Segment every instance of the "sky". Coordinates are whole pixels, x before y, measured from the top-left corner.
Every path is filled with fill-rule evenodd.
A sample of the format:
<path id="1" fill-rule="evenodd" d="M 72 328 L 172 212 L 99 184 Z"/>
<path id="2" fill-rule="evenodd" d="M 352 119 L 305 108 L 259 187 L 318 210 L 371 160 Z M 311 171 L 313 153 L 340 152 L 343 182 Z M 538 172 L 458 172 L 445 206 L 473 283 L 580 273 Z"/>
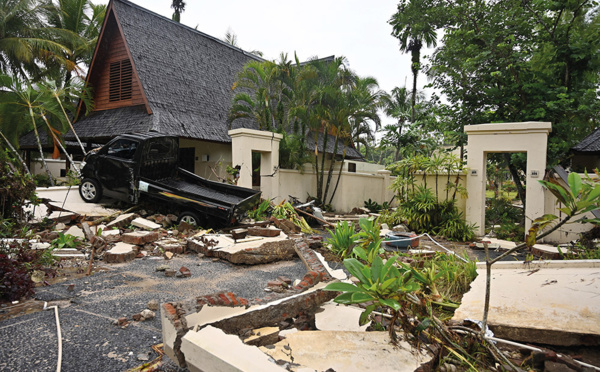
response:
<path id="1" fill-rule="evenodd" d="M 333 55 L 346 57 L 350 68 L 360 76 L 370 76 L 377 79 L 381 89 L 389 91 L 397 86 L 406 86 L 412 89 L 412 74 L 410 68 L 410 55 L 401 53 L 398 46 L 398 42 L 391 34 L 392 28 L 387 22 L 396 11 L 397 0 L 378 0 L 367 2 L 363 0 L 305 0 L 301 1 L 269 0 L 185 0 L 186 7 L 181 16 L 181 23 L 218 38 L 223 39 L 228 29 L 237 35 L 238 46 L 246 51 L 257 50 L 263 52 L 263 59 L 278 59 L 282 52 L 287 53 L 289 59 L 293 59 L 295 51 L 301 61 L 317 56 L 322 57 Z M 133 0 L 133 2 L 158 14 L 171 18 L 173 11 L 170 7 L 172 0 Z M 419 74 L 418 88 L 422 89 L 427 82 L 425 75 Z M 391 118 L 382 117 L 382 125 L 394 123 Z M 97 0 L 93 3 L 108 3 L 108 0 Z"/>

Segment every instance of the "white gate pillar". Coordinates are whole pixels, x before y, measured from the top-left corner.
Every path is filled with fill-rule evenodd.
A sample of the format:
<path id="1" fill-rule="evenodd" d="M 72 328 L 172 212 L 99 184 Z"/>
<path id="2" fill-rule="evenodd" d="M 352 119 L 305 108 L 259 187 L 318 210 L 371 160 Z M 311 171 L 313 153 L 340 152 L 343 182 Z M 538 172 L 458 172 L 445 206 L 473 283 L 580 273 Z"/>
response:
<path id="1" fill-rule="evenodd" d="M 243 187 L 252 188 L 252 152 L 261 152 L 261 189 L 263 198 L 269 199 L 279 195 L 279 144 L 284 135 L 276 133 L 242 128 L 228 131 L 232 139 L 232 167 L 240 165 L 240 176 L 238 181 L 238 185 Z"/>
<path id="2" fill-rule="evenodd" d="M 542 185 L 538 182 L 544 175 L 546 166 L 547 140 L 548 135 L 551 131 L 551 122 L 524 122 L 520 123 L 485 124 L 464 126 L 464 131 L 468 135 L 467 156 L 468 173 L 467 178 L 467 188 L 468 196 L 466 210 L 466 222 L 477 224 L 478 228 L 476 233 L 483 236 L 485 229 L 485 201 L 486 179 L 486 158 L 488 153 L 506 153 L 525 152 L 527 156 L 525 227 L 527 233 L 534 218 L 541 217 L 544 213 L 544 195 Z"/>

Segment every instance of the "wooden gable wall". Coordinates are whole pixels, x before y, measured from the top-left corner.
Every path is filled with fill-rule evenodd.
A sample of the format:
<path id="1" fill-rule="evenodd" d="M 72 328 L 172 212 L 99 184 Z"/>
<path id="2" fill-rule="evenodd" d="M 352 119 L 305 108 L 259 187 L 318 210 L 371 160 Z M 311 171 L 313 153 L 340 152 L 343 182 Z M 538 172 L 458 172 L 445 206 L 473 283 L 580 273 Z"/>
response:
<path id="1" fill-rule="evenodd" d="M 95 106 L 94 111 L 98 111 L 130 106 L 134 106 L 147 104 L 133 62 L 130 57 L 125 40 L 115 17 L 114 11 L 109 11 L 100 42 L 97 49 L 92 68 L 90 72 L 89 81 L 94 90 L 94 100 Z M 121 61 L 128 61 L 131 65 L 131 93 L 126 95 L 126 99 L 114 99 L 115 89 L 111 92 L 110 88 L 110 84 L 111 64 Z M 113 94 L 113 100 L 111 101 L 111 93 Z M 118 87 L 115 91 L 119 92 Z"/>

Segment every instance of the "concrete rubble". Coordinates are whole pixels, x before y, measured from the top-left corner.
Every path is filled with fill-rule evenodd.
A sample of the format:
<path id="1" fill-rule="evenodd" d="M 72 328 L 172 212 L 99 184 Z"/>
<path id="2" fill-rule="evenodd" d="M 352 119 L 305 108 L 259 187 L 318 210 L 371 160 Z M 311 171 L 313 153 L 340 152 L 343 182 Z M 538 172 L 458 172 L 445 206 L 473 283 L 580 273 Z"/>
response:
<path id="1" fill-rule="evenodd" d="M 571 260 L 567 261 L 535 261 L 527 265 L 520 262 L 498 262 L 492 266 L 491 298 L 488 325 L 497 337 L 519 341 L 563 346 L 582 345 L 600 345 L 600 277 L 600 260 Z M 478 276 L 471 286 L 471 290 L 464 295 L 461 305 L 455 313 L 453 319 L 460 321 L 467 319 L 481 320 L 483 311 L 485 294 L 485 265 L 478 264 Z"/>

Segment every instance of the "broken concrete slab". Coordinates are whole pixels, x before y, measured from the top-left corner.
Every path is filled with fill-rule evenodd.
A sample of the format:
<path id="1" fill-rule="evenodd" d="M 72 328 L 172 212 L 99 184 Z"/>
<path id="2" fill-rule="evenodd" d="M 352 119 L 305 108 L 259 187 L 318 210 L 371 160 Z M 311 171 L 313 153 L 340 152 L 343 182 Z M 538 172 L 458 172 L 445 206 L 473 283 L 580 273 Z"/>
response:
<path id="1" fill-rule="evenodd" d="M 253 226 L 255 227 L 250 227 L 247 229 L 248 233 L 248 235 L 255 236 L 271 237 L 275 237 L 279 236 L 282 230 L 280 229 L 269 227 L 263 227 Z"/>
<path id="2" fill-rule="evenodd" d="M 395 372 L 402 371 L 411 372 L 416 370 L 419 366 L 432 358 L 428 353 L 419 352 L 406 342 L 402 340 L 396 347 L 391 344 L 387 332 L 353 332 L 331 331 L 304 331 L 288 334 L 285 339 L 276 344 L 274 350 L 263 347 L 259 349 L 278 361 L 283 361 L 301 365 L 295 366 L 291 369 L 297 371 L 303 368 L 320 371 L 330 370 L 339 371 L 386 371 Z"/>
<path id="3" fill-rule="evenodd" d="M 133 213 L 126 213 L 128 214 L 123 214 L 118 216 L 112 221 L 106 225 L 106 229 L 111 229 L 115 227 L 118 228 L 123 228 L 129 225 L 137 216 L 137 214 Z"/>
<path id="4" fill-rule="evenodd" d="M 85 239 L 85 234 L 83 230 L 77 226 L 72 226 L 65 232 L 63 233 L 66 235 L 71 235 L 81 239 Z"/>
<path id="5" fill-rule="evenodd" d="M 116 237 L 120 236 L 120 230 L 118 229 L 103 229 L 101 235 L 101 237 L 105 238 L 110 237 Z"/>
<path id="6" fill-rule="evenodd" d="M 74 212 L 73 213 L 65 212 L 53 212 L 49 217 L 52 219 L 57 219 L 63 222 L 63 217 L 68 216 L 69 222 L 71 216 L 81 215 L 94 216 L 107 216 L 117 212 L 118 210 L 107 208 L 100 204 L 94 203 L 87 203 L 83 201 L 74 187 L 70 187 L 60 186 L 61 187 L 36 188 L 36 193 L 39 199 L 50 199 L 49 204 Z M 37 222 L 42 221 L 47 215 L 48 209 L 45 205 L 41 204 L 34 208 L 30 206 L 24 209 L 29 212 L 33 213 L 33 222 Z"/>
<path id="7" fill-rule="evenodd" d="M 527 266 L 522 263 L 498 262 L 492 268 L 492 277 L 490 309 L 488 321 L 491 329 L 498 337 L 525 342 L 567 346 L 578 345 L 600 345 L 600 301 L 596 298 L 600 291 L 600 260 L 586 261 L 555 261 L 533 262 Z M 471 286 L 471 290 L 464 295 L 461 305 L 456 312 L 453 319 L 460 321 L 467 319 L 482 320 L 485 294 L 485 270 L 482 265 L 478 265 L 478 276 Z"/>
<path id="8" fill-rule="evenodd" d="M 264 327 L 252 330 L 253 334 L 249 337 L 243 340 L 244 344 L 256 346 L 270 345 L 274 344 L 279 341 L 279 327 Z"/>
<path id="9" fill-rule="evenodd" d="M 52 256 L 56 257 L 57 258 L 85 258 L 85 255 L 81 253 L 81 252 L 74 248 L 64 248 L 62 249 L 57 249 L 52 251 Z"/>
<path id="10" fill-rule="evenodd" d="M 365 331 L 369 324 L 360 327 L 359 322 L 360 315 L 364 310 L 357 307 L 337 304 L 331 301 L 322 305 L 320 311 L 315 314 L 315 325 L 318 330 L 325 331 L 351 331 L 358 332 Z"/>
<path id="11" fill-rule="evenodd" d="M 137 253 L 135 249 L 135 245 L 130 244 L 122 242 L 118 242 L 113 248 L 104 253 L 103 259 L 107 263 L 121 263 L 133 260 Z"/>
<path id="12" fill-rule="evenodd" d="M 532 248 L 532 252 L 535 256 L 544 258 L 549 259 L 560 259 L 560 253 L 557 247 L 555 246 L 544 244 L 535 244 Z M 516 247 L 516 242 L 509 241 L 493 238 L 487 238 L 487 236 L 485 240 L 490 242 L 490 247 L 497 247 L 505 250 L 509 250 Z M 480 246 L 483 248 L 483 245 Z"/>
<path id="13" fill-rule="evenodd" d="M 131 223 L 133 226 L 147 230 L 156 230 L 162 227 L 162 225 L 156 223 L 146 219 L 139 217 L 131 221 Z"/>
<path id="14" fill-rule="evenodd" d="M 282 234 L 279 236 L 271 238 L 263 237 L 252 237 L 235 241 L 232 239 L 223 235 L 211 235 L 203 235 L 204 241 L 213 241 L 214 243 L 208 244 L 199 239 L 193 238 L 188 240 L 188 249 L 204 254 L 208 257 L 215 257 L 227 260 L 233 263 L 240 264 L 260 264 L 283 260 L 289 260 L 296 256 L 295 245 L 293 240 L 288 239 L 286 235 Z"/>
<path id="15" fill-rule="evenodd" d="M 159 235 L 157 232 L 149 231 L 135 231 L 133 232 L 126 233 L 121 236 L 122 243 L 123 242 L 136 245 L 141 245 L 153 242 L 159 239 Z"/>
<path id="16" fill-rule="evenodd" d="M 209 326 L 198 332 L 189 332 L 182 338 L 181 349 L 185 356 L 189 370 L 193 372 L 200 371 L 273 371 L 282 372 L 287 370 L 270 361 L 268 356 L 255 347 L 244 344 L 237 336 L 225 334 L 222 330 Z"/>
<path id="17" fill-rule="evenodd" d="M 178 254 L 181 254 L 185 252 L 186 245 L 185 245 L 178 240 L 173 238 L 167 238 L 169 239 L 164 239 L 156 242 L 156 246 L 157 246 L 166 252 L 170 252 Z"/>

